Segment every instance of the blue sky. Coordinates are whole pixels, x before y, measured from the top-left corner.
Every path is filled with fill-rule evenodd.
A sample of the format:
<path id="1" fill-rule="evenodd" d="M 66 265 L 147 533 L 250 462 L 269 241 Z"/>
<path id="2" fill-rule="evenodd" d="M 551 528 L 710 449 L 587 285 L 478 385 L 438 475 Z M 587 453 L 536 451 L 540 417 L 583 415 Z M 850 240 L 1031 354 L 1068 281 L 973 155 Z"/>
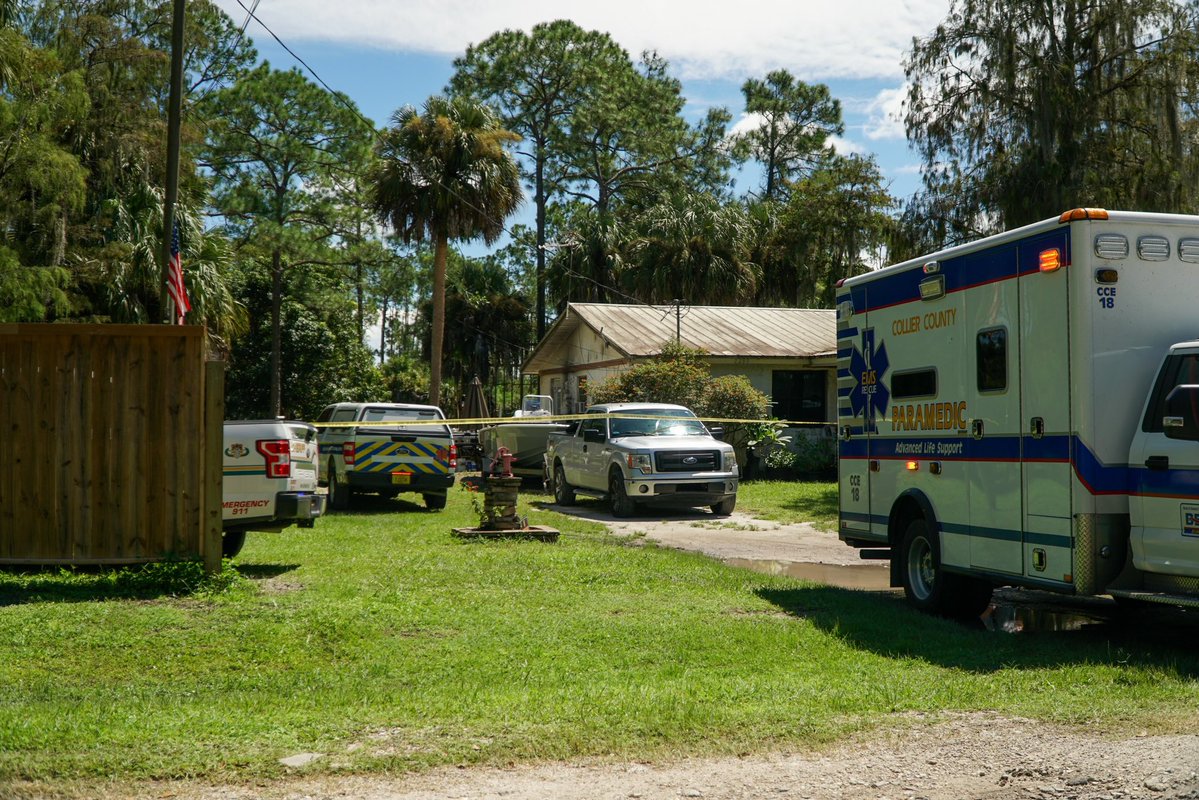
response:
<path id="1" fill-rule="evenodd" d="M 857 0 L 853 2 L 740 0 L 736 3 L 694 0 L 685 4 L 663 0 L 607 0 L 604 4 L 569 0 L 439 0 L 338 0 L 259 0 L 255 14 L 332 87 L 350 96 L 367 116 L 381 124 L 403 104 L 421 105 L 427 97 L 442 90 L 451 75 L 453 57 L 503 27 L 527 29 L 540 22 L 567 17 L 586 28 L 606 31 L 631 54 L 654 48 L 672 64 L 672 73 L 682 81 L 688 116 L 698 119 L 710 106 L 723 105 L 744 125 L 740 86 L 748 77 L 763 77 L 771 69 L 786 68 L 803 81 L 826 83 L 842 104 L 847 130 L 836 146 L 842 151 L 874 155 L 895 197 L 907 197 L 919 186 L 918 159 L 908 148 L 896 116 L 903 91 L 902 60 L 914 36 L 927 35 L 946 14 L 950 0 Z M 253 20 L 246 29 L 262 56 L 280 69 L 299 65 Z M 216 0 L 240 25 L 251 0 Z M 739 176 L 737 192 L 757 187 L 758 175 L 754 171 Z M 514 221 L 528 223 L 529 205 Z"/>

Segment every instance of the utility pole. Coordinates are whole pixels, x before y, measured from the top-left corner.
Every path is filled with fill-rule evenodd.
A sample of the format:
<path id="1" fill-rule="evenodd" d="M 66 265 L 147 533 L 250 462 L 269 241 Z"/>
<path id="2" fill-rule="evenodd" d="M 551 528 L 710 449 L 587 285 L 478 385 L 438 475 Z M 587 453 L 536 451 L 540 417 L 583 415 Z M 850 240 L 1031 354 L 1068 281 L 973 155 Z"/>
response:
<path id="1" fill-rule="evenodd" d="M 676 318 L 676 344 L 681 344 L 681 310 L 682 300 L 679 298 L 675 298 L 673 302 L 675 306 Z"/>
<path id="2" fill-rule="evenodd" d="M 178 192 L 178 174 L 179 168 L 185 9 L 185 0 L 173 0 L 173 18 L 171 44 L 171 73 L 168 106 L 168 135 L 164 203 L 163 211 L 164 215 L 162 246 L 160 296 L 167 323 L 173 323 L 176 318 L 175 308 L 166 289 L 170 258 L 170 249 L 174 225 L 175 209 Z"/>

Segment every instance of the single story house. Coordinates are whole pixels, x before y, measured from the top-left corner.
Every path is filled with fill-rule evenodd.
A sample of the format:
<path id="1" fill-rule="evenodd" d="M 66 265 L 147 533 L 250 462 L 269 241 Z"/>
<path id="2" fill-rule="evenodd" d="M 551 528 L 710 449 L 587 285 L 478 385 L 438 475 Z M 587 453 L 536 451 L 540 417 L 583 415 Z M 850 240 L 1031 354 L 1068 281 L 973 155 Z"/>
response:
<path id="1" fill-rule="evenodd" d="M 835 424 L 837 409 L 836 348 L 836 311 L 829 309 L 633 305 L 619 304 L 569 303 L 523 364 L 522 372 L 539 376 L 540 394 L 552 396 L 557 413 L 578 413 L 588 406 L 588 387 L 598 385 L 610 376 L 660 353 L 663 345 L 678 338 L 685 346 L 704 350 L 713 375 L 741 374 L 772 400 L 772 416 L 782 420 Z"/>

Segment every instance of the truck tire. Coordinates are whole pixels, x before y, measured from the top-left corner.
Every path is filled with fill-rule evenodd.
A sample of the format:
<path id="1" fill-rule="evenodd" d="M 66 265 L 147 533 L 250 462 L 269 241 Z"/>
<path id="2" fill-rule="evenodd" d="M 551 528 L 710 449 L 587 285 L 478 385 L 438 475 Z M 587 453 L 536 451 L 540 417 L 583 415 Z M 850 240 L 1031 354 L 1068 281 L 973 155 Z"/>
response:
<path id="1" fill-rule="evenodd" d="M 564 470 L 560 462 L 555 465 L 554 472 L 553 491 L 556 504 L 566 506 L 573 505 L 576 499 L 574 489 L 566 481 Z"/>
<path id="2" fill-rule="evenodd" d="M 444 493 L 427 493 L 422 495 L 426 508 L 432 511 L 441 510 L 447 507 L 448 494 Z"/>
<path id="3" fill-rule="evenodd" d="M 630 517 L 636 512 L 636 503 L 628 495 L 626 491 L 624 477 L 619 468 L 615 468 L 610 471 L 609 478 L 609 496 L 612 514 L 616 517 Z"/>
<path id="4" fill-rule="evenodd" d="M 712 512 L 717 516 L 728 516 L 734 511 L 737 497 L 733 496 L 711 506 Z"/>
<path id="5" fill-rule="evenodd" d="M 228 531 L 223 533 L 222 538 L 222 558 L 234 558 L 240 553 L 244 545 L 246 533 L 245 531 Z"/>
<path id="6" fill-rule="evenodd" d="M 919 611 L 932 614 L 942 614 L 944 609 L 945 576 L 940 563 L 939 544 L 938 537 L 930 532 L 928 523 L 921 516 L 909 522 L 904 533 L 899 553 L 903 589 L 908 602 Z"/>
<path id="7" fill-rule="evenodd" d="M 928 522 L 921 517 L 909 522 L 900 551 L 902 583 L 907 601 L 922 612 L 963 620 L 975 619 L 988 607 L 993 587 L 986 581 L 968 576 L 945 572 L 941 566 L 938 537 L 931 532 Z"/>
<path id="8" fill-rule="evenodd" d="M 328 502 L 331 509 L 341 511 L 346 510 L 350 507 L 351 489 L 337 474 L 334 463 L 331 461 L 329 465 L 329 495 Z"/>

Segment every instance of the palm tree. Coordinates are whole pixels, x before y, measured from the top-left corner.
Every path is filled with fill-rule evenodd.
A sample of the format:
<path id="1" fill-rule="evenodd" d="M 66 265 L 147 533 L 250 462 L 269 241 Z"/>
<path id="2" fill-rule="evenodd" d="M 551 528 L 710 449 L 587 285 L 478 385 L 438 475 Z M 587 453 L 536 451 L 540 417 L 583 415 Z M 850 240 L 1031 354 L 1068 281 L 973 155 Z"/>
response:
<path id="1" fill-rule="evenodd" d="M 624 275 L 628 287 L 647 303 L 668 303 L 677 298 L 694 305 L 724 304 L 739 305 L 751 301 L 762 276 L 762 269 L 751 260 L 752 227 L 745 209 L 738 203 L 724 203 L 706 192 L 675 192 L 644 212 L 639 221 L 640 234 L 632 246 L 636 266 Z"/>
<path id="2" fill-rule="evenodd" d="M 494 243 L 504 231 L 503 221 L 523 202 L 517 164 L 503 146 L 521 137 L 502 128 L 495 114 L 486 106 L 468 99 L 431 96 L 421 113 L 407 106 L 393 114 L 391 127 L 382 132 L 377 159 L 369 176 L 371 207 L 382 221 L 390 224 L 405 243 L 432 239 L 434 246 L 433 309 L 430 378 L 430 403 L 437 404 L 440 398 L 445 312 L 446 260 L 449 240 L 470 240 L 481 236 L 488 245 Z"/>

